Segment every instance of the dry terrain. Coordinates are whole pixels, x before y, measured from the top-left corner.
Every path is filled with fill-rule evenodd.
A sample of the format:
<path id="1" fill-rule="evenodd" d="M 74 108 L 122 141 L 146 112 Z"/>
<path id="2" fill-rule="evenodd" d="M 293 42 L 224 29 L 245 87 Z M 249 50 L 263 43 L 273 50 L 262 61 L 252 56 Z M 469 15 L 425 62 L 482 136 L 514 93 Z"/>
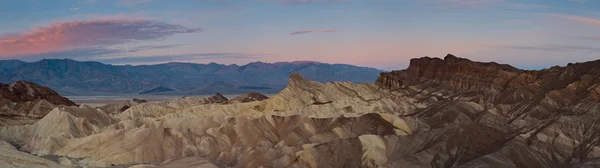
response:
<path id="1" fill-rule="evenodd" d="M 151 102 L 136 99 L 97 107 L 78 105 L 44 87 L 25 82 L 0 86 L 0 167 L 132 167 L 136 168 L 209 167 L 470 167 L 600 167 L 600 61 L 570 64 L 564 67 L 554 67 L 537 71 L 520 70 L 509 65 L 476 62 L 449 55 L 444 58 L 413 58 L 408 69 L 382 73 L 374 83 L 329 82 L 321 83 L 308 80 L 296 73 L 291 73 L 287 87 L 277 94 L 269 97 L 253 92 L 231 99 L 219 94 L 209 98 L 187 97 L 169 101 Z"/>

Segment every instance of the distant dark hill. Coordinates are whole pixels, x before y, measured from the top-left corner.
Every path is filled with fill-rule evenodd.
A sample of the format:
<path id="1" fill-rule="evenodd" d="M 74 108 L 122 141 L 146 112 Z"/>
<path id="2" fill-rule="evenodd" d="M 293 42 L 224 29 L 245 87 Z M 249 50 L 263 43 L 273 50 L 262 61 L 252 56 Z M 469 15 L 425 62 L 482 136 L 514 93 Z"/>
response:
<path id="1" fill-rule="evenodd" d="M 19 80 L 31 81 L 51 88 L 62 94 L 94 95 L 105 94 L 136 94 L 140 93 L 149 94 L 159 93 L 164 94 L 212 94 L 219 92 L 226 94 L 238 94 L 250 91 L 258 91 L 264 93 L 276 93 L 285 87 L 290 73 L 296 72 L 311 80 L 320 82 L 337 81 L 347 81 L 355 83 L 374 82 L 381 71 L 376 69 L 342 64 L 330 64 L 306 61 L 273 63 L 255 62 L 244 65 L 226 65 L 214 63 L 205 64 L 185 63 L 176 62 L 163 64 L 134 66 L 128 65 L 121 66 L 105 64 L 97 62 L 83 62 L 67 59 L 45 59 L 35 62 L 25 62 L 17 60 L 0 60 L 0 82 L 9 83 Z M 153 90 L 157 86 L 165 87 Z"/>
<path id="2" fill-rule="evenodd" d="M 174 90 L 173 89 L 161 86 L 160 86 L 158 87 L 157 87 L 147 90 L 141 92 L 138 94 L 149 94 L 156 93 L 165 92 L 176 91 Z"/>

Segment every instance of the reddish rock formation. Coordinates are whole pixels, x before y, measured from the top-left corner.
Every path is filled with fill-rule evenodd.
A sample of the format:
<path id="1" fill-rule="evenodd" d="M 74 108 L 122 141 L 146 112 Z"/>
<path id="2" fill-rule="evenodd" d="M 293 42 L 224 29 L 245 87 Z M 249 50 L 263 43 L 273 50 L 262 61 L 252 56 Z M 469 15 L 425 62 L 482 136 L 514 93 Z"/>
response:
<path id="1" fill-rule="evenodd" d="M 376 84 L 385 89 L 394 90 L 409 87 L 413 87 L 420 90 L 443 92 L 454 97 L 471 97 L 489 108 L 500 107 L 495 105 L 509 105 L 514 107 L 508 109 L 500 108 L 501 111 L 512 115 L 516 114 L 529 115 L 544 118 L 554 115 L 562 109 L 576 109 L 570 111 L 593 111 L 600 101 L 598 89 L 600 85 L 600 60 L 581 63 L 570 64 L 564 67 L 557 66 L 547 69 L 534 71 L 520 70 L 508 65 L 476 62 L 449 55 L 443 59 L 426 57 L 411 60 L 410 66 L 405 70 L 381 73 Z"/>
<path id="2" fill-rule="evenodd" d="M 7 85 L 0 83 L 0 126 L 11 125 L 30 124 L 45 116 L 49 112 L 56 107 L 77 105 L 75 103 L 66 98 L 61 96 L 57 93 L 49 88 L 25 81 L 18 81 Z"/>
<path id="3" fill-rule="evenodd" d="M 0 99 L 7 99 L 13 102 L 19 103 L 20 102 L 25 102 L 43 99 L 53 104 L 58 105 L 65 105 L 69 106 L 76 105 L 75 103 L 66 98 L 61 96 L 50 88 L 38 85 L 37 84 L 25 81 L 19 81 L 6 85 L 0 83 Z"/>
<path id="4" fill-rule="evenodd" d="M 422 88 L 430 88 L 434 86 L 466 91 L 483 91 L 498 97 L 498 99 L 502 99 L 510 95 L 513 97 L 522 97 L 517 99 L 525 99 L 542 98 L 546 93 L 553 92 L 560 92 L 564 89 L 570 90 L 567 95 L 572 94 L 583 96 L 589 94 L 593 96 L 596 92 L 588 92 L 597 87 L 600 79 L 600 60 L 582 63 L 570 64 L 565 67 L 554 67 L 537 71 L 520 70 L 509 65 L 495 63 L 493 62 L 489 63 L 475 62 L 449 54 L 444 59 L 424 57 L 411 60 L 410 66 L 405 70 L 387 72 L 381 73 L 376 82 L 377 85 L 387 89 L 397 89 L 408 86 L 426 86 Z M 519 92 L 520 96 L 514 96 L 515 92 Z"/>
<path id="5" fill-rule="evenodd" d="M 404 86 L 413 85 L 426 82 L 434 84 L 438 84 L 450 86 L 457 89 L 484 90 L 490 89 L 499 90 L 503 88 L 509 81 L 517 76 L 523 71 L 509 65 L 505 65 L 492 62 L 488 63 L 474 62 L 467 59 L 461 58 L 448 54 L 444 59 L 424 57 L 423 58 L 411 59 L 409 67 L 405 70 L 381 73 L 377 81 L 380 86 L 391 89 L 396 89 Z"/>

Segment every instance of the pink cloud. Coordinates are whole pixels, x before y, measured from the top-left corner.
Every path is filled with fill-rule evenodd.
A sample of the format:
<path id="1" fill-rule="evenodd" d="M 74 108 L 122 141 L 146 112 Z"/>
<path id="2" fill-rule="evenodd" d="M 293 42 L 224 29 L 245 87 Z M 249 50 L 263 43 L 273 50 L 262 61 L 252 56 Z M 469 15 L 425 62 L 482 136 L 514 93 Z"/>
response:
<path id="1" fill-rule="evenodd" d="M 328 33 L 336 32 L 338 30 L 326 29 L 324 30 L 303 30 L 295 31 L 288 34 L 292 35 L 296 35 L 300 34 L 313 33 L 317 32 Z"/>
<path id="2" fill-rule="evenodd" d="M 551 16 L 559 18 L 567 19 L 569 20 L 581 22 L 595 25 L 600 26 L 600 20 L 598 19 L 586 17 L 573 15 L 561 14 L 548 14 Z"/>
<path id="3" fill-rule="evenodd" d="M 135 41 L 152 40 L 165 38 L 174 34 L 199 32 L 202 29 L 192 29 L 177 25 L 162 22 L 138 19 L 134 20 L 120 19 L 122 20 L 98 20 L 76 21 L 55 23 L 46 27 L 36 29 L 23 33 L 0 34 L 0 56 L 9 56 L 37 54 L 62 51 L 80 48 L 98 47 L 102 47 L 127 43 Z"/>

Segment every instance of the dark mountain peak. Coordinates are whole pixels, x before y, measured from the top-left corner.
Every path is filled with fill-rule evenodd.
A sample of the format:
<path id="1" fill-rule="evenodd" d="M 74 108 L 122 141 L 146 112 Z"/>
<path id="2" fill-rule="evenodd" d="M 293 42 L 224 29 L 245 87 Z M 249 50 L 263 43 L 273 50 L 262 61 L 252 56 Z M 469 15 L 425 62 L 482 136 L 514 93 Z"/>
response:
<path id="1" fill-rule="evenodd" d="M 59 95 L 58 93 L 51 89 L 34 83 L 22 80 L 20 80 L 15 82 L 8 85 L 8 86 L 4 85 L 0 90 L 0 97 L 5 98 L 13 102 L 24 102 L 36 100 L 40 99 L 44 99 L 53 104 L 60 105 L 75 105 L 75 103 L 66 98 Z"/>
<path id="2" fill-rule="evenodd" d="M 206 65 L 209 65 L 215 66 L 218 65 L 222 65 L 224 64 L 220 64 L 213 62 L 211 62 Z"/>
<path id="3" fill-rule="evenodd" d="M 207 99 L 212 103 L 227 103 L 228 101 L 228 99 L 220 93 L 218 91 L 215 95 Z"/>
<path id="4" fill-rule="evenodd" d="M 256 62 L 251 62 L 246 65 L 257 65 L 266 64 L 270 64 L 265 62 L 259 61 L 254 61 Z"/>
<path id="5" fill-rule="evenodd" d="M 444 58 L 444 60 L 455 60 L 462 59 L 452 54 L 447 54 Z"/>

